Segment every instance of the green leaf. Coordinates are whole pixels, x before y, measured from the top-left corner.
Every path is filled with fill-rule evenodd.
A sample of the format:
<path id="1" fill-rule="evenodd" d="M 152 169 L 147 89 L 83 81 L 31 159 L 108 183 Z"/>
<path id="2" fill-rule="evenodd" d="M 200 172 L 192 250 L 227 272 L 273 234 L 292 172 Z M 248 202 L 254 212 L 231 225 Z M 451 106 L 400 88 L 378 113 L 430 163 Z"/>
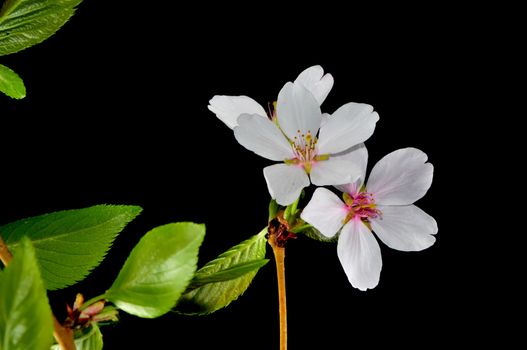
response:
<path id="1" fill-rule="evenodd" d="M 29 239 L 25 238 L 21 239 L 19 247 L 14 252 L 14 257 L 12 261 L 0 274 L 0 349 L 4 350 L 41 349 L 49 349 L 53 342 L 52 337 L 53 330 L 52 315 L 35 256 L 35 252 Z"/>
<path id="2" fill-rule="evenodd" d="M 86 329 L 82 335 L 75 338 L 76 350 L 99 350 L 103 349 L 103 339 L 102 334 L 99 328 L 95 323 L 90 328 Z M 59 345 L 57 343 L 51 347 L 51 350 L 61 350 Z"/>
<path id="3" fill-rule="evenodd" d="M 99 205 L 83 209 L 62 211 L 21 220 L 0 227 L 0 232 L 9 247 L 16 247 L 19 243 L 22 236 L 26 235 L 33 243 L 46 287 L 51 290 L 63 288 L 73 284 L 85 278 L 93 268 L 101 262 L 116 236 L 124 227 L 140 213 L 142 209 L 136 206 L 122 206 Z"/>
<path id="4" fill-rule="evenodd" d="M 39 43 L 43 41 L 52 35 L 68 21 L 75 11 L 75 7 L 80 4 L 81 0 L 6 0 L 0 11 L 0 56 L 14 53 Z"/>
<path id="5" fill-rule="evenodd" d="M 258 259 L 260 260 L 255 260 L 244 263 L 237 264 L 229 268 L 211 274 L 207 273 L 199 272 L 195 275 L 191 283 L 187 288 L 186 292 L 190 292 L 189 291 L 210 283 L 223 282 L 235 279 L 240 277 L 248 273 L 259 269 L 268 263 L 270 259 Z"/>
<path id="6" fill-rule="evenodd" d="M 262 264 L 265 256 L 266 248 L 266 239 L 267 227 L 258 234 L 223 253 L 214 260 L 208 263 L 196 273 L 197 279 L 203 280 L 209 275 L 212 279 L 223 271 L 227 271 L 227 274 L 231 273 L 233 268 L 236 272 L 236 267 L 245 266 L 242 264 L 252 263 L 259 260 L 261 262 L 254 265 L 252 271 L 246 272 L 239 277 L 220 282 L 206 284 L 183 295 L 174 311 L 184 314 L 195 315 L 202 315 L 211 313 L 228 305 L 242 295 L 249 286 Z"/>
<path id="7" fill-rule="evenodd" d="M 174 223 L 155 228 L 146 234 L 134 248 L 124 265 L 115 281 L 104 297 L 126 312 L 140 317 L 151 318 L 161 316 L 173 308 L 192 278 L 196 269 L 199 248 L 205 235 L 205 226 L 192 223 Z"/>
<path id="8" fill-rule="evenodd" d="M 26 95 L 26 90 L 24 84 L 22 80 L 14 71 L 9 68 L 5 66 L 0 64 L 0 92 L 2 92 L 8 96 L 15 99 L 23 99 Z"/>
<path id="9" fill-rule="evenodd" d="M 270 221 L 277 217 L 278 212 L 280 208 L 280 207 L 276 201 L 277 200 L 271 199 L 270 203 L 269 204 L 269 208 L 268 210 L 269 214 L 268 221 Z"/>
<path id="10" fill-rule="evenodd" d="M 326 237 L 315 228 L 311 226 L 308 227 L 299 232 L 294 232 L 303 235 L 314 240 L 315 240 L 326 243 L 336 243 L 338 240 L 339 233 L 334 236 L 330 238 Z"/>

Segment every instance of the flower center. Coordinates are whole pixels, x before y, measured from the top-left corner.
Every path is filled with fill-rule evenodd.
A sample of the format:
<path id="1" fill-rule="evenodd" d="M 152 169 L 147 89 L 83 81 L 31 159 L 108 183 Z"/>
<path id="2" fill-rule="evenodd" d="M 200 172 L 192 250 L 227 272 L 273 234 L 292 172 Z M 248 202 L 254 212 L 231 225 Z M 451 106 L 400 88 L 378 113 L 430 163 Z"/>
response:
<path id="1" fill-rule="evenodd" d="M 311 131 L 308 130 L 306 134 L 303 133 L 299 130 L 297 130 L 297 134 L 291 142 L 291 144 L 295 158 L 286 160 L 286 164 L 293 164 L 302 166 L 309 175 L 313 164 L 319 161 L 323 161 L 329 159 L 329 154 L 318 155 L 317 145 L 318 141 L 317 137 L 311 134 Z"/>
<path id="2" fill-rule="evenodd" d="M 344 220 L 344 224 L 353 219 L 358 219 L 362 220 L 365 224 L 370 225 L 370 219 L 374 219 L 380 217 L 382 214 L 380 210 L 376 207 L 375 201 L 372 194 L 365 191 L 362 191 L 353 196 L 353 195 L 346 193 L 343 194 L 343 198 L 346 205 L 346 209 L 348 210 L 348 214 Z"/>

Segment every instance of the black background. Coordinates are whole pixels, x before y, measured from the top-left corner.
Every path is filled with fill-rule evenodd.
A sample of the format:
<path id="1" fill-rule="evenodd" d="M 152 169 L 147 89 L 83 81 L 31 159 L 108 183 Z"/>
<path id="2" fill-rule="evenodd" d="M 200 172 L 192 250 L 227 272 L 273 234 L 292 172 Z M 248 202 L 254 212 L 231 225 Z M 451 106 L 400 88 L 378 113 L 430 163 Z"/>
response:
<path id="1" fill-rule="evenodd" d="M 456 213 L 457 183 L 462 182 L 463 173 L 457 168 L 466 150 L 457 141 L 467 120 L 454 106 L 462 104 L 466 79 L 470 71 L 463 53 L 470 44 L 462 34 L 449 34 L 459 18 L 406 15 L 380 20 L 374 12 L 315 8 L 289 12 L 278 6 L 264 5 L 164 8 L 162 4 L 90 1 L 81 5 L 76 15 L 58 34 L 44 43 L 0 60 L 22 76 L 29 92 L 26 99 L 17 102 L 0 95 L 0 147 L 2 158 L 0 195 L 1 223 L 53 211 L 105 203 L 141 205 L 145 210 L 117 239 L 108 257 L 82 284 L 49 295 L 58 311 L 80 291 L 88 297 L 101 293 L 110 285 L 131 249 L 148 229 L 170 222 L 191 221 L 206 223 L 208 232 L 200 253 L 200 265 L 266 226 L 268 195 L 261 169 L 270 163 L 239 146 L 230 131 L 207 108 L 208 101 L 214 94 L 249 95 L 264 105 L 275 100 L 280 87 L 310 65 L 320 64 L 335 77 L 335 85 L 322 110 L 332 112 L 348 101 L 371 103 L 382 117 L 373 136 L 367 142 L 371 165 L 387 153 L 402 147 L 414 146 L 425 151 L 436 168 L 432 189 L 417 204 L 438 220 L 439 230 L 436 245 L 418 254 L 394 251 L 382 245 L 383 268 L 379 287 L 363 293 L 350 286 L 336 256 L 336 246 L 300 238 L 287 247 L 287 270 L 290 349 L 355 348 L 389 342 L 396 346 L 421 347 L 424 343 L 445 345 L 475 342 L 470 326 L 480 319 L 473 296 L 474 263 L 467 257 L 466 244 L 474 233 L 464 230 Z M 122 314 L 121 323 L 103 329 L 106 348 L 187 348 L 272 349 L 279 345 L 275 269 L 271 263 L 260 271 L 249 290 L 228 308 L 206 317 L 195 318 L 170 314 L 154 320 L 141 319 Z"/>

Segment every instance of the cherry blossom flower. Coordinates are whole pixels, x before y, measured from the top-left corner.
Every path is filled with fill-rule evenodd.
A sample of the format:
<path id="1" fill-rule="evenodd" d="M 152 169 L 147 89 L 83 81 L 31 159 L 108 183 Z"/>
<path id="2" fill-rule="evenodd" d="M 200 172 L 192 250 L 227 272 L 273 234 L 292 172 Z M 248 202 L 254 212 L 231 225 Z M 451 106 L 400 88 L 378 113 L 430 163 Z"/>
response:
<path id="1" fill-rule="evenodd" d="M 215 95 L 209 102 L 208 109 L 212 112 L 231 129 L 238 125 L 237 122 L 239 116 L 243 114 L 253 114 L 265 117 L 268 115 L 265 110 L 260 104 L 250 97 L 244 96 L 225 96 Z M 322 67 L 317 65 L 308 68 L 301 73 L 294 82 L 302 85 L 313 95 L 320 106 L 324 101 L 332 88 L 334 81 L 330 73 L 324 75 L 324 71 Z"/>
<path id="2" fill-rule="evenodd" d="M 333 86 L 333 77 L 329 74 L 324 75 L 322 67 L 314 66 L 303 71 L 293 83 L 286 83 L 279 93 L 275 108 L 267 117 L 263 107 L 253 100 L 245 96 L 215 96 L 210 102 L 209 108 L 228 126 L 233 128 L 236 139 L 244 147 L 265 158 L 283 163 L 264 168 L 264 174 L 270 194 L 280 205 L 288 205 L 296 200 L 304 187 L 312 183 L 319 186 L 336 185 L 353 181 L 359 176 L 359 172 L 353 172 L 354 165 L 343 153 L 370 137 L 379 118 L 372 106 L 366 104 L 350 103 L 343 106 L 330 116 L 321 113 L 320 106 Z"/>
<path id="3" fill-rule="evenodd" d="M 391 248 L 403 251 L 419 251 L 427 248 L 434 244 L 438 229 L 436 221 L 413 203 L 425 195 L 431 184 L 433 176 L 433 165 L 427 162 L 427 155 L 418 149 L 412 148 L 399 149 L 385 156 L 372 169 L 367 185 L 364 184 L 368 154 L 365 147 L 361 146 L 348 155 L 361 169 L 361 176 L 357 181 L 336 187 L 343 192 L 343 202 L 337 195 L 325 188 L 318 188 L 301 215 L 302 219 L 312 225 L 327 237 L 332 237 L 340 230 L 337 251 L 339 259 L 350 282 L 355 287 L 363 291 L 378 285 L 382 264 L 380 247 L 372 232 L 373 230 L 379 239 Z"/>
<path id="4" fill-rule="evenodd" d="M 275 120 L 266 119 L 256 114 L 242 114 L 238 119 L 238 125 L 234 129 L 235 138 L 244 147 L 265 158 L 283 163 L 264 167 L 264 174 L 270 194 L 280 205 L 289 205 L 297 199 L 304 187 L 309 186 L 310 182 L 318 186 L 335 185 L 352 182 L 360 176 L 358 169 L 345 152 L 370 137 L 379 118 L 372 106 L 365 104 L 349 103 L 341 107 L 322 124 L 323 117 L 316 99 L 303 85 L 289 82 L 281 90 L 278 97 Z"/>

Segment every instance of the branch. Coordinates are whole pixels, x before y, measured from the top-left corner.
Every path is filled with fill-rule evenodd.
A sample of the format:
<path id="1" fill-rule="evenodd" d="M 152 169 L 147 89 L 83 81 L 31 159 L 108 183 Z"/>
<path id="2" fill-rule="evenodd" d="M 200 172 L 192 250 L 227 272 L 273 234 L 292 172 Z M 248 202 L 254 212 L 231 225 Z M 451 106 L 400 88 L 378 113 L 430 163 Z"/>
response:
<path id="1" fill-rule="evenodd" d="M 63 327 L 57 320 L 53 314 L 54 330 L 54 336 L 61 349 L 62 350 L 76 350 L 74 342 L 73 331 L 72 329 Z M 0 237 L 0 259 L 6 268 L 12 260 L 13 256 L 1 236 Z"/>

